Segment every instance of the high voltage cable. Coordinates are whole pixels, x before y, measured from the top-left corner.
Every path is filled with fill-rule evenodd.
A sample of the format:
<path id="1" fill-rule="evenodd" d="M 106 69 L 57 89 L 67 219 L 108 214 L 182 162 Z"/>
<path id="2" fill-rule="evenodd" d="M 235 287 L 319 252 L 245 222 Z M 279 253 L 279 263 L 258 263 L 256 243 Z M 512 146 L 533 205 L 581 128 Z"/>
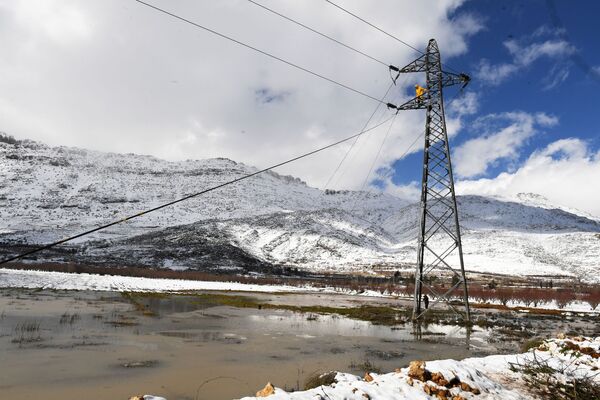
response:
<path id="1" fill-rule="evenodd" d="M 350 154 L 354 147 L 360 138 L 356 138 L 356 139 L 351 145 L 346 152 L 344 156 L 340 161 L 336 168 L 328 180 L 323 190 L 327 189 L 327 188 L 331 182 L 335 175 L 341 167 L 342 165 Z M 379 104 L 373 113 L 367 122 L 366 121 L 365 127 L 366 127 L 377 111 L 379 107 Z M 391 84 L 386 93 L 382 99 L 383 101 L 386 97 L 392 87 Z M 408 78 L 405 76 L 403 84 L 399 86 L 402 87 L 406 82 Z M 342 171 L 342 176 L 338 177 L 337 182 L 341 179 L 344 174 Z M 396 100 L 400 100 L 397 97 Z"/>
<path id="2" fill-rule="evenodd" d="M 393 39 L 416 51 L 417 52 L 422 55 L 426 53 L 406 42 L 394 35 L 388 32 L 368 21 L 356 14 L 333 2 L 329 0 L 324 0 L 328 3 L 359 20 L 375 29 Z M 459 72 L 450 66 L 451 65 L 446 64 L 448 67 L 450 69 L 457 73 Z"/>
<path id="3" fill-rule="evenodd" d="M 327 77 L 274 55 L 233 38 L 180 16 L 158 7 L 140 0 L 133 0 L 139 3 L 162 13 L 206 31 L 220 37 L 257 52 L 278 61 L 322 79 L 351 91 L 355 93 L 371 99 L 378 102 L 382 103 L 382 101 L 373 96 Z"/>
<path id="4" fill-rule="evenodd" d="M 253 0 L 246 0 L 251 3 L 287 20 L 308 30 L 327 39 L 336 43 L 344 47 L 368 58 L 389 68 L 389 63 L 385 63 L 385 62 L 351 46 L 344 43 L 315 29 L 310 27 L 283 14 L 268 7 Z"/>
<path id="5" fill-rule="evenodd" d="M 339 9 L 352 16 L 388 36 L 405 45 L 423 55 L 425 53 L 417 48 L 404 41 L 382 29 L 352 12 L 333 2 L 329 0 L 324 0 Z"/>
<path id="6" fill-rule="evenodd" d="M 209 188 L 201 191 L 138 213 L 84 232 L 43 246 L 0 261 L 0 265 L 19 259 L 24 257 L 56 246 L 93 233 L 147 214 L 190 199 L 218 189 L 247 179 L 257 175 L 315 154 L 355 138 L 365 133 L 373 130 L 391 120 L 394 116 L 390 116 L 386 120 L 367 129 L 364 129 L 358 133 L 338 141 L 279 163 L 252 173 L 240 177 Z"/>
<path id="7" fill-rule="evenodd" d="M 422 131 L 424 132 L 420 132 L 409 146 L 397 160 L 401 160 L 409 153 L 412 148 L 423 135 L 425 135 L 426 131 Z M 448 102 L 449 105 L 460 95 L 461 91 L 459 91 L 453 95 Z M 352 213 L 354 212 L 356 205 L 358 201 L 358 196 L 353 203 L 352 207 L 349 212 Z M 361 192 L 367 184 L 368 178 L 371 173 L 370 171 L 360 190 Z M 375 223 L 359 216 L 355 215 L 358 218 L 362 220 L 371 223 Z M 371 193 L 372 189 L 371 188 L 367 191 L 367 195 Z M 379 150 L 380 152 L 384 142 L 385 142 L 385 137 Z M 395 120 L 395 115 L 392 121 L 392 125 Z M 373 165 L 374 165 L 376 161 L 375 159 Z M 376 158 L 380 155 L 378 154 Z M 372 170 L 373 166 L 372 165 L 371 170 Z M 391 130 L 391 124 L 390 127 Z M 387 139 L 387 133 L 386 136 Z"/>
<path id="8" fill-rule="evenodd" d="M 377 161 L 378 160 L 384 145 L 391 131 L 395 121 L 398 114 L 395 114 L 392 120 L 391 121 L 389 126 L 376 154 L 376 155 L 372 162 L 367 175 L 366 176 L 361 187 L 361 191 L 363 190 L 366 185 L 368 180 Z M 409 148 L 412 147 L 412 143 Z M 402 158 L 403 156 L 399 157 Z"/>
<path id="9" fill-rule="evenodd" d="M 340 161 L 335 169 L 327 181 L 323 189 L 326 190 L 330 183 L 333 178 L 338 171 L 352 149 L 356 144 L 358 140 L 361 135 L 357 135 L 355 141 L 351 145 L 347 151 L 344 156 Z M 379 103 L 363 126 L 364 131 L 377 112 L 382 104 L 385 104 L 384 100 L 388 96 L 389 92 L 394 85 L 395 84 L 391 83 L 384 95 L 381 102 Z"/>
<path id="10" fill-rule="evenodd" d="M 360 190 L 363 191 L 374 167 L 382 149 L 385 142 L 391 130 L 391 128 L 395 120 L 395 115 L 384 138 L 382 142 L 376 157 L 373 162 Z M 417 135 L 413 141 L 400 157 L 397 160 L 403 159 L 417 142 L 425 133 L 425 130 Z M 351 209 L 350 208 L 350 213 L 354 212 L 356 205 L 358 201 L 358 197 L 356 197 Z M 367 190 L 367 194 L 371 194 L 371 189 Z"/>

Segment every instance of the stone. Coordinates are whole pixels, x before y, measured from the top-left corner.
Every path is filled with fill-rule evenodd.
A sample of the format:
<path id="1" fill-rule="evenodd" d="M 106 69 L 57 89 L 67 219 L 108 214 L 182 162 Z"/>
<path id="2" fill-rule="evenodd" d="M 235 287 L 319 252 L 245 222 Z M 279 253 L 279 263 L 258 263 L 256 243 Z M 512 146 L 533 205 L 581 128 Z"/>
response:
<path id="1" fill-rule="evenodd" d="M 448 382 L 441 373 L 437 372 L 433 372 L 431 375 L 431 381 L 432 381 L 438 385 L 441 386 L 445 386 L 449 383 Z"/>
<path id="2" fill-rule="evenodd" d="M 273 394 L 274 394 L 275 390 L 274 386 L 269 382 L 268 382 L 264 388 L 256 393 L 256 397 L 267 397 Z"/>
<path id="3" fill-rule="evenodd" d="M 410 362 L 409 366 L 409 370 L 408 374 L 411 378 L 419 380 L 424 382 L 431 379 L 431 374 L 425 367 L 425 361 L 416 360 Z"/>
<path id="4" fill-rule="evenodd" d="M 581 347 L 580 350 L 581 353 L 587 355 L 591 356 L 592 358 L 596 359 L 600 358 L 600 353 L 596 352 L 595 349 L 594 349 L 590 347 Z"/>
<path id="5" fill-rule="evenodd" d="M 431 395 L 433 394 L 433 387 L 426 384 L 427 385 L 424 385 L 423 389 L 426 394 Z"/>
<path id="6" fill-rule="evenodd" d="M 439 400 L 447 400 L 448 398 L 451 394 L 449 390 L 447 389 L 438 389 L 436 396 Z"/>
<path id="7" fill-rule="evenodd" d="M 576 351 L 580 351 L 580 346 L 573 342 L 568 340 L 564 342 L 562 347 L 566 349 Z"/>
<path id="8" fill-rule="evenodd" d="M 445 385 L 447 388 L 451 388 L 455 387 L 460 386 L 461 382 L 459 378 L 456 376 L 455 376 Z"/>

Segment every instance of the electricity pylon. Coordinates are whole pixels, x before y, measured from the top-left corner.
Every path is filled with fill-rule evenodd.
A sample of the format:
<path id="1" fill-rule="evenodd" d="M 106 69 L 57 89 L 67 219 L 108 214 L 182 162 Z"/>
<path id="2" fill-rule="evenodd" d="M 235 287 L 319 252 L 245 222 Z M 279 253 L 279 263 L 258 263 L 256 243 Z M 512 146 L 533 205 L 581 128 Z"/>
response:
<path id="1" fill-rule="evenodd" d="M 470 322 L 470 313 L 467 284 L 465 274 L 459 221 L 443 102 L 443 87 L 460 84 L 466 86 L 470 79 L 467 75 L 450 73 L 442 70 L 440 53 L 435 39 L 431 39 L 424 54 L 401 69 L 391 66 L 390 70 L 401 73 L 426 72 L 426 91 L 420 96 L 416 97 L 400 106 L 388 105 L 399 110 L 426 109 L 426 119 L 419 229 L 417 261 L 415 277 L 415 285 L 413 319 L 418 320 L 429 308 L 422 309 L 422 304 L 425 288 L 433 298 L 432 306 L 441 301 L 445 301 L 454 311 L 462 315 L 466 320 Z M 445 290 L 435 289 L 430 283 L 429 275 L 435 268 L 446 269 L 452 272 L 453 279 L 449 289 Z M 450 297 L 461 285 L 463 289 L 464 315 L 450 302 Z M 452 262 L 453 257 L 458 259 Z"/>

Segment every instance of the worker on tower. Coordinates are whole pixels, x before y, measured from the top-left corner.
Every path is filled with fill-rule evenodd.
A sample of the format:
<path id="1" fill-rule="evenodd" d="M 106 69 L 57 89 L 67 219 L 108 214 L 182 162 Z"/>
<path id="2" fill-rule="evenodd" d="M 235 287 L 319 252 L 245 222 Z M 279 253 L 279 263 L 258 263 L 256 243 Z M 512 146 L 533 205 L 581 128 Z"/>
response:
<path id="1" fill-rule="evenodd" d="M 426 90 L 426 89 L 417 84 L 415 86 L 415 90 L 417 101 L 420 105 L 423 101 L 423 95 L 425 94 Z"/>

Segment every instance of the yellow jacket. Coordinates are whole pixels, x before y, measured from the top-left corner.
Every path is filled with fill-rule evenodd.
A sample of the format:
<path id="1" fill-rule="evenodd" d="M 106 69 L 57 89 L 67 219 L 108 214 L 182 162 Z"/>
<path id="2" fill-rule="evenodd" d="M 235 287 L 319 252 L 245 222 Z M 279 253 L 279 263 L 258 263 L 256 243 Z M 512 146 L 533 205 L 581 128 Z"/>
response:
<path id="1" fill-rule="evenodd" d="M 421 98 L 426 91 L 427 90 L 419 85 L 415 85 L 415 89 L 416 95 L 417 98 Z"/>

